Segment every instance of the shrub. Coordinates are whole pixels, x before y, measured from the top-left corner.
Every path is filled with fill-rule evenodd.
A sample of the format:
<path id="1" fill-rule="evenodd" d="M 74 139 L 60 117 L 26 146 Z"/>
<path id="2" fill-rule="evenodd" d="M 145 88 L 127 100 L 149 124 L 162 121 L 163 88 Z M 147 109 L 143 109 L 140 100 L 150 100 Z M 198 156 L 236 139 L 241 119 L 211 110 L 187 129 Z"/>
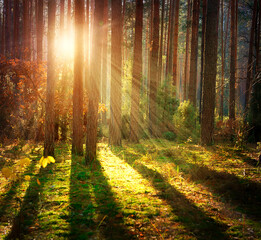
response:
<path id="1" fill-rule="evenodd" d="M 167 131 L 169 132 L 164 132 L 163 134 L 163 138 L 164 138 L 170 141 L 174 141 L 176 139 L 177 135 L 173 132 Z"/>
<path id="2" fill-rule="evenodd" d="M 186 141 L 189 139 L 193 141 L 194 142 L 198 140 L 199 136 L 199 124 L 197 120 L 198 119 L 198 115 L 194 106 L 188 101 L 183 101 L 179 106 L 176 112 L 173 117 L 173 120 L 174 126 L 176 130 L 178 139 L 182 141 Z"/>

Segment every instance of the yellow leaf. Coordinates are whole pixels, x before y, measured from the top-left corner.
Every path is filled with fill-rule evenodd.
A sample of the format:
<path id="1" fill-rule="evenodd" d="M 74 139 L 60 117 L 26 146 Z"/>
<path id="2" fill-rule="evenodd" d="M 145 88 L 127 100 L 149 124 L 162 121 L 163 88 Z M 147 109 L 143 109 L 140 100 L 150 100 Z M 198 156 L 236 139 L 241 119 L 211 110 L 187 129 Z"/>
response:
<path id="1" fill-rule="evenodd" d="M 40 160 L 40 164 L 41 166 L 44 158 L 43 156 L 42 156 Z"/>
<path id="2" fill-rule="evenodd" d="M 50 164 L 51 163 L 55 163 L 55 159 L 51 156 L 46 157 L 48 158 Z"/>
<path id="3" fill-rule="evenodd" d="M 19 164 L 21 165 L 19 166 L 23 166 L 22 167 L 30 164 L 30 159 L 28 158 L 23 158 L 25 159 L 21 159 Z"/>
<path id="4" fill-rule="evenodd" d="M 28 175 L 26 175 L 25 178 L 26 181 L 28 181 L 32 178 Z"/>
<path id="5" fill-rule="evenodd" d="M 42 167 L 45 168 L 47 166 L 48 162 L 48 158 L 44 158 L 42 161 Z"/>
<path id="6" fill-rule="evenodd" d="M 14 181 L 16 181 L 18 178 L 16 174 L 12 174 L 10 178 Z"/>
<path id="7" fill-rule="evenodd" d="M 40 182 L 38 178 L 37 180 L 37 184 L 40 185 L 42 184 Z"/>
<path id="8" fill-rule="evenodd" d="M 12 170 L 9 168 L 5 167 L 1 169 L 3 170 L 1 171 L 3 176 L 7 179 L 11 177 L 12 175 Z"/>

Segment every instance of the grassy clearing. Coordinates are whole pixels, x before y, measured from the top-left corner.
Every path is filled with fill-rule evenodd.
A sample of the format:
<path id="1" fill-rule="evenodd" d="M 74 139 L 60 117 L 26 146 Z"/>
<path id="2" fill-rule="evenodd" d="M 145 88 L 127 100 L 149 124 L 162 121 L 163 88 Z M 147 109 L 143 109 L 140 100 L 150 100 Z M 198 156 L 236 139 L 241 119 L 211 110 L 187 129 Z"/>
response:
<path id="1" fill-rule="evenodd" d="M 257 164 L 255 152 L 251 150 L 242 152 L 235 149 L 229 145 L 218 145 L 214 147 L 206 147 L 190 144 L 180 144 L 163 140 L 147 140 L 137 144 L 124 143 L 122 147 L 110 147 L 104 143 L 99 143 L 98 147 L 99 155 L 98 159 L 89 166 L 84 166 L 84 158 L 70 155 L 70 146 L 63 144 L 59 144 L 56 149 L 56 163 L 48 165 L 44 170 L 39 164 L 41 147 L 31 144 L 5 146 L 0 149 L 1 156 L 0 169 L 7 167 L 16 170 L 14 179 L 6 179 L 0 173 L 0 239 L 156 239 L 261 239 L 261 173 Z M 17 167 L 24 157 L 31 158 L 30 164 L 22 167 Z"/>

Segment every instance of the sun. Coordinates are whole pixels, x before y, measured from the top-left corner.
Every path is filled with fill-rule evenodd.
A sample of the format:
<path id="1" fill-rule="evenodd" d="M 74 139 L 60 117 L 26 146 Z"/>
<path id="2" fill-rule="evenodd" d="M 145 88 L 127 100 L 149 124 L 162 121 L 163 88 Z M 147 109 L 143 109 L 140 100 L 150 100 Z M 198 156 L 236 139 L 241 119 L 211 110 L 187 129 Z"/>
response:
<path id="1" fill-rule="evenodd" d="M 60 35 L 56 40 L 56 47 L 57 57 L 60 58 L 69 60 L 73 59 L 74 55 L 74 45 L 75 43 L 73 34 L 63 34 L 65 35 Z"/>

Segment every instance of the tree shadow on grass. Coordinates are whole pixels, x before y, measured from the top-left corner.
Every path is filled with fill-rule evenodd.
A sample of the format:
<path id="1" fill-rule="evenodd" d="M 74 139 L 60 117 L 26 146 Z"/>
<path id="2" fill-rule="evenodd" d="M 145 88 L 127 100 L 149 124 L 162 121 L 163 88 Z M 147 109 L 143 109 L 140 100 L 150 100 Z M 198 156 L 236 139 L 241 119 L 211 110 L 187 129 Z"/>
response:
<path id="1" fill-rule="evenodd" d="M 2 219 L 6 214 L 6 213 L 10 208 L 12 205 L 12 201 L 13 201 L 16 194 L 17 194 L 17 190 L 22 183 L 26 175 L 30 175 L 35 169 L 36 163 L 36 159 L 32 160 L 30 165 L 29 165 L 24 173 L 15 181 L 10 184 L 10 188 L 6 191 L 5 196 L 0 202 L 1 207 L 0 208 L 0 219 L 1 223 L 3 221 Z M 16 200 L 19 201 L 19 199 Z"/>
<path id="2" fill-rule="evenodd" d="M 125 161 L 132 167 L 139 172 L 142 176 L 150 181 L 155 189 L 159 191 L 158 197 L 166 201 L 172 208 L 173 213 L 178 216 L 178 221 L 180 221 L 184 226 L 187 229 L 198 239 L 228 239 L 228 237 L 225 233 L 227 226 L 218 223 L 210 217 L 209 217 L 201 210 L 191 202 L 181 193 L 170 184 L 164 180 L 164 177 L 158 172 L 149 168 L 141 163 L 135 163 L 135 160 L 131 159 L 127 159 L 124 157 Z M 122 153 L 119 154 L 116 150 L 114 152 L 117 156 L 122 157 Z M 131 154 L 127 152 L 126 149 L 127 154 Z"/>
<path id="3" fill-rule="evenodd" d="M 246 163 L 250 166 L 255 168 L 259 166 L 260 166 L 261 163 L 257 160 L 259 159 L 252 158 L 244 153 L 251 150 L 244 150 L 234 148 L 236 147 L 229 146 L 231 147 L 225 146 L 226 147 L 216 146 L 212 146 L 207 148 L 210 152 L 217 154 L 221 156 L 225 153 L 227 158 L 237 158 L 239 157 L 242 162 Z"/>
<path id="4" fill-rule="evenodd" d="M 70 232 L 69 239 L 89 239 L 94 233 L 93 229 L 95 224 L 94 220 L 94 216 L 95 210 L 94 200 L 91 193 L 91 186 L 89 182 L 90 176 L 90 170 L 82 165 L 82 158 L 72 155 L 71 162 L 70 190 L 70 211 L 69 216 L 64 216 L 69 223 L 71 228 Z"/>
<path id="5" fill-rule="evenodd" d="M 72 157 L 71 174 L 70 197 L 70 215 L 67 221 L 69 221 L 71 226 L 71 232 L 69 238 L 72 239 L 98 239 L 109 239 L 113 240 L 122 239 L 133 239 L 123 224 L 122 215 L 114 197 L 106 177 L 104 176 L 102 168 L 98 160 L 92 162 L 92 164 L 86 167 L 82 164 L 82 158 Z"/>
<path id="6" fill-rule="evenodd" d="M 219 196 L 222 201 L 226 203 L 232 203 L 237 209 L 239 211 L 245 214 L 249 215 L 253 218 L 260 219 L 261 217 L 261 184 L 250 180 L 246 178 L 241 178 L 236 176 L 236 175 L 225 172 L 220 172 L 213 170 L 202 164 L 197 164 L 197 158 L 195 154 L 195 164 L 184 160 L 184 156 L 178 152 L 172 151 L 167 150 L 169 149 L 164 149 L 157 152 L 158 156 L 164 157 L 164 162 L 168 162 L 175 163 L 176 166 L 179 166 L 179 170 L 185 173 L 187 178 L 200 183 L 207 187 L 213 193 Z M 234 155 L 229 156 L 231 157 L 240 155 L 233 153 L 229 151 L 227 151 Z M 218 149 L 214 150 L 212 148 L 212 151 L 218 154 Z"/>
<path id="7" fill-rule="evenodd" d="M 6 239 L 24 239 L 27 234 L 29 235 L 34 230 L 33 226 L 37 218 L 39 211 L 41 207 L 41 195 L 44 186 L 48 180 L 47 174 L 50 172 L 50 165 L 45 169 L 41 168 L 38 174 L 35 175 L 31 180 L 29 186 L 26 191 L 25 195 L 21 204 L 20 210 L 13 222 L 13 226 Z"/>
<path id="8" fill-rule="evenodd" d="M 179 166 L 179 170 L 183 172 L 186 177 L 207 187 L 213 193 L 219 196 L 222 201 L 226 203 L 230 203 L 237 207 L 237 210 L 254 218 L 261 219 L 261 184 L 250 180 L 246 178 L 241 178 L 236 176 L 236 175 L 225 172 L 219 172 L 209 168 L 202 164 L 197 164 L 197 158 L 194 159 L 195 163 L 187 162 L 189 161 L 184 160 L 182 155 L 177 154 L 173 151 L 169 156 L 169 152 L 165 150 L 157 152 L 161 156 L 165 156 L 165 162 L 175 163 L 176 166 Z"/>
<path id="9" fill-rule="evenodd" d="M 97 160 L 93 162 L 93 169 L 91 177 L 95 182 L 94 189 L 94 193 L 100 216 L 104 219 L 102 223 L 100 221 L 100 229 L 102 233 L 102 239 L 118 240 L 123 239 L 123 240 L 128 239 L 137 239 L 136 236 L 132 235 L 124 224 L 123 217 L 120 206 L 118 204 L 113 193 L 110 185 L 109 185 L 107 177 L 104 174 L 100 162 Z"/>
<path id="10" fill-rule="evenodd" d="M 247 179 L 240 178 L 232 174 L 224 172 L 218 172 L 207 167 L 203 165 L 192 164 L 188 163 L 183 163 L 191 168 L 185 170 L 186 175 L 192 180 L 200 183 L 206 186 L 212 192 L 217 195 L 221 197 L 221 200 L 225 202 L 232 203 L 237 209 L 237 210 L 250 216 L 259 219 L 261 218 L 261 184 L 252 181 Z M 182 168 L 179 169 L 182 171 Z"/>

